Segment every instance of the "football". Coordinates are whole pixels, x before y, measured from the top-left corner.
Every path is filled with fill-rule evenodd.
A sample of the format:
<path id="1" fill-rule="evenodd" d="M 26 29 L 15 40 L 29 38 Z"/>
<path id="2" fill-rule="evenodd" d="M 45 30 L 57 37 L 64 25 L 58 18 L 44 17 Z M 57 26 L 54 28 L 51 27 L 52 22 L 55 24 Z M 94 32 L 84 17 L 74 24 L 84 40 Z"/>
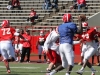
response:
<path id="1" fill-rule="evenodd" d="M 86 15 L 82 14 L 78 16 L 78 20 L 81 21 L 86 21 L 87 20 Z"/>

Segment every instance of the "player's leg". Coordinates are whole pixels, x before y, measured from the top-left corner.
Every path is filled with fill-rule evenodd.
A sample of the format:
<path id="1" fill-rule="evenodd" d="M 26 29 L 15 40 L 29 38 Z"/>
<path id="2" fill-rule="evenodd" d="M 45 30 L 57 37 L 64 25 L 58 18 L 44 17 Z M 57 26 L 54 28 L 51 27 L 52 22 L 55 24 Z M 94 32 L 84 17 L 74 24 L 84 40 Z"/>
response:
<path id="1" fill-rule="evenodd" d="M 94 48 L 93 47 L 89 47 L 87 51 L 86 51 L 84 55 L 83 64 L 81 68 L 77 73 L 80 74 L 82 74 L 86 66 L 88 66 L 91 70 L 94 75 L 94 71 L 95 71 L 92 66 L 90 62 L 89 64 L 89 61 L 88 61 L 90 57 L 92 57 L 95 53 L 96 52 Z"/>
<path id="2" fill-rule="evenodd" d="M 47 53 L 50 53 L 49 56 L 50 61 L 51 59 L 51 63 L 49 64 L 48 69 L 51 70 L 55 68 L 60 64 L 61 64 L 61 60 L 60 59 L 59 61 L 60 57 L 56 52 L 57 51 L 51 50 L 49 48 L 49 52 Z M 52 60 L 51 58 L 50 60 L 50 56 L 52 58 Z"/>
<path id="3" fill-rule="evenodd" d="M 44 57 L 44 63 L 48 62 L 47 61 L 46 57 L 46 53 L 44 53 L 42 52 Z M 42 51 L 43 51 L 43 45 L 42 47 Z"/>
<path id="4" fill-rule="evenodd" d="M 83 43 L 81 50 L 81 62 L 77 63 L 80 65 L 84 64 L 83 63 L 83 60 L 86 49 L 86 45 L 84 44 Z"/>
<path id="5" fill-rule="evenodd" d="M 30 62 L 30 47 L 28 47 L 26 51 L 27 53 L 27 57 L 26 62 Z"/>
<path id="6" fill-rule="evenodd" d="M 15 53 L 16 61 L 18 61 L 18 48 L 17 44 L 14 44 Z"/>
<path id="7" fill-rule="evenodd" d="M 21 56 L 23 47 L 23 44 L 19 44 L 19 51 L 20 49 L 19 56 L 19 60 L 21 60 Z"/>
<path id="8" fill-rule="evenodd" d="M 21 58 L 20 62 L 24 62 L 24 60 L 26 52 L 26 48 L 24 46 L 22 50 Z"/>
<path id="9" fill-rule="evenodd" d="M 63 48 L 62 43 L 59 47 L 59 51 L 62 62 L 63 63 L 49 73 L 48 75 L 53 75 L 58 72 L 64 69 L 65 68 L 67 68 L 67 64 L 68 64 L 66 59 L 65 56 L 63 49 L 62 51 Z"/>
<path id="10" fill-rule="evenodd" d="M 100 66 L 99 57 L 99 49 L 97 49 L 96 54 L 95 53 L 97 60 L 97 61 L 96 65 L 99 66 Z"/>
<path id="11" fill-rule="evenodd" d="M 38 63 L 42 62 L 41 61 L 42 53 L 42 46 L 38 45 L 38 54 L 39 58 Z"/>
<path id="12" fill-rule="evenodd" d="M 96 55 L 93 55 L 92 58 L 92 65 L 94 65 L 94 56 Z"/>
<path id="13" fill-rule="evenodd" d="M 15 52 L 13 47 L 11 43 L 9 43 L 9 45 L 7 47 L 8 50 L 7 51 L 9 57 L 8 61 L 10 62 L 11 61 L 15 61 Z"/>
<path id="14" fill-rule="evenodd" d="M 63 49 L 67 60 L 68 64 L 66 75 L 70 75 L 71 72 L 74 65 L 74 57 L 73 48 L 71 44 L 66 43 L 66 44 L 63 45 Z"/>
<path id="15" fill-rule="evenodd" d="M 53 62 L 52 64 L 53 59 L 52 52 L 50 48 L 47 54 L 47 56 L 50 62 L 46 70 L 48 71 L 52 71 L 51 70 L 53 66 Z"/>
<path id="16" fill-rule="evenodd" d="M 4 63 L 6 67 L 7 71 L 7 73 L 10 73 L 10 69 L 9 65 L 8 58 L 7 50 L 4 48 L 8 45 L 6 44 L 2 44 L 1 47 L 1 53 L 4 60 Z"/>

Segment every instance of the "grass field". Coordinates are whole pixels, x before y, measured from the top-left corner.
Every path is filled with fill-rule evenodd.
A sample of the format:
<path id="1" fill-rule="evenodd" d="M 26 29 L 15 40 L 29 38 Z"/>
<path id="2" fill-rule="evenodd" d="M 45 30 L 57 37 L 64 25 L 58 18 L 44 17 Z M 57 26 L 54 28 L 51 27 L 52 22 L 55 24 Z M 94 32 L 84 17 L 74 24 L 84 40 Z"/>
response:
<path id="1" fill-rule="evenodd" d="M 12 62 L 10 63 L 11 73 L 9 74 L 6 73 L 6 69 L 3 62 L 0 62 L 0 75 L 44 75 L 46 74 L 41 72 L 41 71 L 45 71 L 47 66 L 49 65 L 45 63 L 20 63 Z M 81 66 L 75 65 L 73 69 L 73 73 L 72 71 L 71 75 L 78 75 L 74 72 L 81 68 Z M 83 75 L 91 75 L 90 68 L 89 70 L 86 66 L 85 73 L 84 71 Z M 96 70 L 97 71 L 95 75 L 100 75 L 100 67 L 98 66 L 93 66 Z M 62 71 L 55 74 L 56 75 L 65 75 L 65 70 Z"/>

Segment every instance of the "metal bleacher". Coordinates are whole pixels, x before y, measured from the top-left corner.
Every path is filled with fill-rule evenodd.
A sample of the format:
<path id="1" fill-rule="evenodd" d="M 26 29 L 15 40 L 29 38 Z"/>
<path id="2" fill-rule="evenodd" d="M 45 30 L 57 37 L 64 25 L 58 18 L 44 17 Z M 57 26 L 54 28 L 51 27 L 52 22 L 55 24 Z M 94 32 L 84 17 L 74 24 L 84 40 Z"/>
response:
<path id="1" fill-rule="evenodd" d="M 34 25 L 40 23 L 38 22 L 42 22 L 45 18 L 50 17 L 51 14 L 56 12 L 56 10 L 43 10 L 42 7 L 44 0 L 20 0 L 20 3 L 22 10 L 16 10 L 18 9 L 11 10 L 7 10 L 8 1 L 10 0 L 0 0 L 0 15 L 1 19 L 0 17 L 0 23 L 1 23 L 3 19 L 7 19 L 10 20 L 11 25 L 32 25 L 33 24 Z M 36 14 L 40 17 L 37 19 L 36 19 L 34 24 L 32 23 L 30 22 L 26 22 L 27 19 L 30 13 L 31 8 L 35 8 L 33 9 L 38 13 Z M 59 9 L 62 9 L 63 6 L 67 4 L 68 3 L 63 3 L 65 2 L 61 1 L 57 4 L 59 5 Z M 13 14 L 12 11 L 15 11 Z M 20 11 L 22 12 L 17 12 Z"/>
<path id="2" fill-rule="evenodd" d="M 59 1 L 58 6 L 59 11 L 54 10 L 56 9 L 47 10 L 43 10 L 42 8 L 43 2 L 45 0 L 20 0 L 20 3 L 22 10 L 15 10 L 17 9 L 13 10 L 14 11 L 16 12 L 14 13 L 11 12 L 13 11 L 11 10 L 7 10 L 8 0 L 0 0 L 0 23 L 1 23 L 3 19 L 7 19 L 10 20 L 11 24 L 11 25 L 16 26 L 20 25 L 23 26 L 32 26 L 30 25 L 39 26 L 56 26 L 62 23 L 62 15 L 65 13 L 71 13 L 73 17 L 73 21 L 77 24 L 78 24 L 77 16 L 80 14 L 85 14 L 87 17 L 88 18 L 96 13 L 100 11 L 100 0 L 86 0 L 88 5 L 88 9 L 81 9 L 80 12 L 76 12 L 78 11 L 74 12 L 69 10 L 69 8 L 72 4 L 73 6 L 73 0 L 57 0 Z M 30 22 L 26 22 L 26 20 L 30 13 L 31 8 L 35 8 L 34 9 L 37 13 L 39 17 L 40 18 L 36 19 L 34 24 L 33 24 Z M 17 11 L 21 11 L 22 12 L 17 12 Z"/>
<path id="3" fill-rule="evenodd" d="M 70 12 L 69 7 L 73 5 L 73 0 L 66 0 L 68 4 L 68 6 L 64 9 L 60 11 L 53 15 L 50 16 L 52 17 L 47 18 L 44 22 L 40 22 L 40 25 L 48 25 L 46 26 L 51 25 L 53 26 L 54 24 L 54 26 L 57 25 L 61 24 L 62 22 L 62 15 L 65 13 L 71 13 L 73 17 L 73 21 L 77 24 L 78 24 L 78 21 L 77 16 L 81 14 L 85 14 L 87 17 L 88 18 L 100 11 L 100 0 L 86 0 L 87 2 L 88 8 L 87 9 L 83 8 L 79 11 L 81 12 L 78 12 L 76 9 L 76 12 L 71 11 Z"/>

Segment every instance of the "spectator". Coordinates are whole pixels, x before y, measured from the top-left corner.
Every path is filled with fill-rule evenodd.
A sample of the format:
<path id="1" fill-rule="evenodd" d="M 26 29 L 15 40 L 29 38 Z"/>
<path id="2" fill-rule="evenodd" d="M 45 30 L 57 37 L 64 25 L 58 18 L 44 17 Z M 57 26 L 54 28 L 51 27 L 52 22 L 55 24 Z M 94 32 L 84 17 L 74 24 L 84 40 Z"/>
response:
<path id="1" fill-rule="evenodd" d="M 12 0 L 9 0 L 7 7 L 8 10 L 11 10 L 12 8 Z"/>
<path id="2" fill-rule="evenodd" d="M 86 1 L 84 0 L 77 0 L 77 1 L 74 5 L 70 7 L 70 10 L 78 8 L 78 10 L 79 12 L 82 7 L 86 7 Z"/>
<path id="3" fill-rule="evenodd" d="M 12 0 L 12 11 L 14 8 L 18 8 L 18 10 L 21 10 L 20 1 L 18 0 Z"/>
<path id="4" fill-rule="evenodd" d="M 76 3 L 77 0 L 74 0 L 72 1 Z"/>
<path id="5" fill-rule="evenodd" d="M 24 35 L 23 33 L 23 37 L 26 39 L 23 43 L 23 47 L 22 51 L 21 58 L 20 62 L 24 62 L 24 59 L 27 52 L 27 58 L 26 62 L 30 62 L 30 56 L 31 44 L 31 40 L 30 31 L 28 30 L 27 29 Z"/>
<path id="6" fill-rule="evenodd" d="M 32 7 L 29 17 L 27 19 L 27 23 L 29 21 L 30 22 L 34 22 L 35 19 L 38 19 L 38 15 L 36 14 L 36 10 L 35 12 L 33 8 Z"/>
<path id="7" fill-rule="evenodd" d="M 52 7 L 56 9 L 58 8 L 58 0 L 53 0 L 52 2 L 52 4 L 53 2 Z"/>
<path id="8" fill-rule="evenodd" d="M 44 35 L 44 31 L 40 31 L 40 36 L 39 34 L 38 40 L 36 44 L 36 47 L 38 51 L 38 56 L 39 58 L 38 63 L 42 62 L 41 61 L 42 54 L 43 48 L 44 43 L 46 39 L 46 36 Z M 44 58 L 44 62 L 46 62 L 46 55 L 47 54 L 43 53 Z"/>
<path id="9" fill-rule="evenodd" d="M 43 5 L 43 9 L 46 10 L 50 10 L 51 4 L 50 0 L 45 0 Z"/>

